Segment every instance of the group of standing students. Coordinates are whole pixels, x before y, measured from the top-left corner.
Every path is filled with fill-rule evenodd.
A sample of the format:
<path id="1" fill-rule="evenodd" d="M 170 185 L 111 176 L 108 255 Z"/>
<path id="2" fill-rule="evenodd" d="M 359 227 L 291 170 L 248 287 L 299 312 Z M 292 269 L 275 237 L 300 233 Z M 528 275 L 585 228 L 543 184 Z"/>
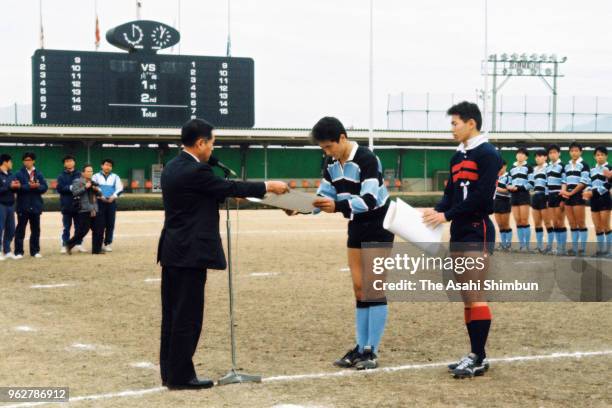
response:
<path id="1" fill-rule="evenodd" d="M 63 230 L 61 238 L 61 253 L 70 253 L 75 247 L 81 252 L 86 252 L 82 245 L 83 238 L 92 230 L 92 253 L 99 254 L 112 251 L 111 245 L 113 238 L 116 208 L 116 200 L 123 190 L 120 178 L 112 172 L 113 160 L 103 159 L 101 172 L 94 175 L 92 164 L 83 166 L 82 172 L 75 170 L 76 162 L 72 155 L 68 155 L 63 158 L 64 171 L 57 177 L 57 191 L 60 195 Z M 0 154 L 0 262 L 9 259 L 21 260 L 24 255 L 24 241 L 27 224 L 30 224 L 30 255 L 35 258 L 42 258 L 40 243 L 40 221 L 44 206 L 43 195 L 48 191 L 48 184 L 42 173 L 35 167 L 36 157 L 35 153 L 28 152 L 22 155 L 23 166 L 18 172 L 12 173 L 13 166 L 12 157 L 7 154 Z M 74 225 L 74 234 L 70 238 L 70 232 Z M 11 251 L 11 245 L 14 239 L 14 252 Z M 15 214 L 18 218 L 15 227 Z"/>
<path id="2" fill-rule="evenodd" d="M 607 161 L 608 151 L 605 146 L 597 146 L 594 150 L 595 165 L 591 168 L 582 158 L 583 147 L 578 142 L 572 142 L 569 147 L 570 160 L 564 164 L 560 158 L 561 148 L 555 144 L 535 152 L 535 166 L 528 164 L 529 153 L 526 148 L 519 148 L 516 154 L 516 160 L 508 172 L 505 161 L 500 171 L 495 195 L 494 208 L 495 217 L 501 236 L 500 250 L 511 250 L 513 233 L 510 223 L 510 212 L 515 220 L 519 251 L 530 252 L 531 228 L 529 217 L 531 211 L 536 236 L 536 251 L 546 254 L 587 256 L 588 230 L 586 226 L 585 207 L 589 203 L 597 241 L 597 250 L 591 256 L 610 256 L 612 252 L 612 232 L 610 228 L 610 212 L 612 205 L 610 194 L 611 183 L 610 179 L 611 167 Z M 567 236 L 566 217 L 571 231 L 571 247 L 567 249 Z M 544 239 L 545 228 L 547 235 L 545 244 Z"/>

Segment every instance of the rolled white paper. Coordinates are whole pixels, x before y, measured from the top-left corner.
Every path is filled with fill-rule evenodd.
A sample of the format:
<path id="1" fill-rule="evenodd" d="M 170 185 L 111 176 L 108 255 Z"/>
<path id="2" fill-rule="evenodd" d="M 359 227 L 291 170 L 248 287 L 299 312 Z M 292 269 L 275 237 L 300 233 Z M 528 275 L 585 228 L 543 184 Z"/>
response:
<path id="1" fill-rule="evenodd" d="M 433 254 L 439 252 L 443 229 L 443 225 L 439 225 L 434 228 L 427 226 L 423 221 L 423 214 L 419 211 L 398 198 L 395 202 L 391 202 L 383 222 L 384 228 L 405 240 L 414 244 L 428 253 Z"/>

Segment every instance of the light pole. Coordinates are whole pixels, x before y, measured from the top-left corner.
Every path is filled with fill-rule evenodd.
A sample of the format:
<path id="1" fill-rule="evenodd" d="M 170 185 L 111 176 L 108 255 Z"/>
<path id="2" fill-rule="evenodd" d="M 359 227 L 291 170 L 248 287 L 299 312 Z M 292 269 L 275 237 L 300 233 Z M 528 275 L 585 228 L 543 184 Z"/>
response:
<path id="1" fill-rule="evenodd" d="M 515 53 L 511 54 L 504 53 L 500 55 L 496 54 L 490 55 L 483 65 L 484 66 L 483 73 L 484 77 L 492 76 L 492 109 L 491 130 L 496 131 L 496 121 L 497 93 L 507 82 L 511 77 L 539 77 L 551 91 L 553 99 L 552 101 L 551 126 L 552 131 L 556 132 L 557 112 L 558 78 L 565 76 L 559 73 L 559 65 L 568 61 L 566 56 L 559 58 L 554 54 L 535 54 L 527 55 L 526 53 L 520 54 Z M 497 76 L 505 77 L 501 83 L 497 85 Z M 493 67 L 489 71 L 487 62 L 493 62 Z M 552 84 L 546 79 L 552 77 Z"/>

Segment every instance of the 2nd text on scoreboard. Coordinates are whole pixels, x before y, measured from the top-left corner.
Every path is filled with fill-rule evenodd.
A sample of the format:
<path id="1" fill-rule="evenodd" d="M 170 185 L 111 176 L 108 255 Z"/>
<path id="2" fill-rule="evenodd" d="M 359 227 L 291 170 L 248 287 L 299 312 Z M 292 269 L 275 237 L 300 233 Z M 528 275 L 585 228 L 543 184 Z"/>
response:
<path id="1" fill-rule="evenodd" d="M 254 61 L 250 58 L 197 56 L 162 54 L 95 52 L 38 49 L 32 57 L 33 124 L 56 125 L 129 126 L 158 127 L 179 126 L 191 118 L 203 118 L 218 127 L 254 127 Z"/>

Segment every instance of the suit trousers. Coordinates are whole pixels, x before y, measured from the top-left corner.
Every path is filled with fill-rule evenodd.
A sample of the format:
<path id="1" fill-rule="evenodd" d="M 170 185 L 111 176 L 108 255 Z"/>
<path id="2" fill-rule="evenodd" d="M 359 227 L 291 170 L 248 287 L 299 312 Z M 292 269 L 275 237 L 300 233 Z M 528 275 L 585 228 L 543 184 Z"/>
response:
<path id="1" fill-rule="evenodd" d="M 199 269 L 168 267 L 162 267 L 161 294 L 162 312 L 160 355 L 160 369 L 162 382 L 172 385 L 184 384 L 196 376 L 194 365 L 192 359 L 197 347 L 201 332 L 204 313 L 204 297 L 207 269 Z"/>
<path id="2" fill-rule="evenodd" d="M 33 256 L 40 252 L 40 222 L 41 214 L 31 213 L 18 213 L 18 221 L 15 233 L 15 255 L 24 255 L 24 240 L 26 232 L 26 228 L 28 223 L 30 224 L 30 238 L 29 242 L 30 246 L 30 255 Z"/>

